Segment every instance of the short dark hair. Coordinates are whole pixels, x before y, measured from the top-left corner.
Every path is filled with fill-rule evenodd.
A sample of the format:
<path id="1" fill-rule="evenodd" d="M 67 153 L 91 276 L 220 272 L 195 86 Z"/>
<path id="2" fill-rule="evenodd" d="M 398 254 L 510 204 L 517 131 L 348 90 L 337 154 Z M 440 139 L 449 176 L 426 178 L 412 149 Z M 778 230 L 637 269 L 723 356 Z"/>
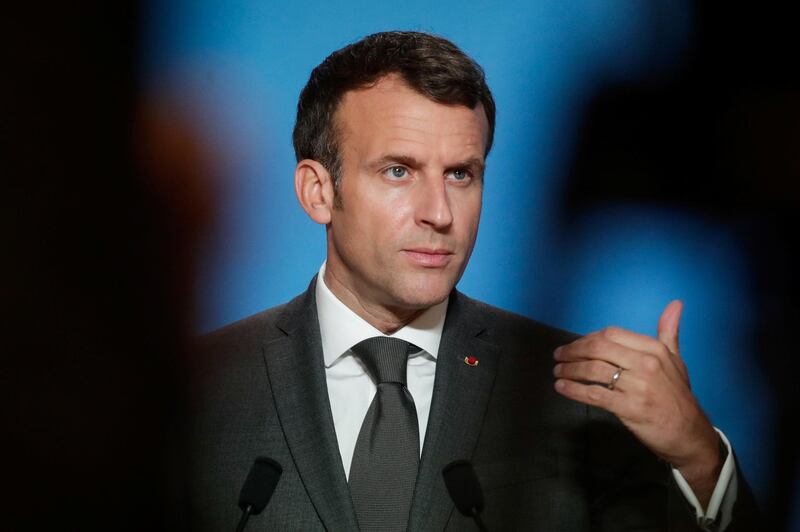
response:
<path id="1" fill-rule="evenodd" d="M 482 103 L 489 125 L 486 155 L 492 146 L 495 121 L 495 104 L 481 67 L 451 42 L 441 37 L 419 32 L 403 31 L 392 31 L 372 34 L 331 54 L 313 70 L 308 82 L 300 94 L 293 136 L 294 147 L 297 160 L 312 159 L 321 163 L 330 173 L 337 189 L 341 178 L 341 162 L 334 119 L 338 105 L 346 92 L 369 86 L 388 74 L 398 74 L 415 91 L 437 103 L 463 105 L 471 109 Z"/>

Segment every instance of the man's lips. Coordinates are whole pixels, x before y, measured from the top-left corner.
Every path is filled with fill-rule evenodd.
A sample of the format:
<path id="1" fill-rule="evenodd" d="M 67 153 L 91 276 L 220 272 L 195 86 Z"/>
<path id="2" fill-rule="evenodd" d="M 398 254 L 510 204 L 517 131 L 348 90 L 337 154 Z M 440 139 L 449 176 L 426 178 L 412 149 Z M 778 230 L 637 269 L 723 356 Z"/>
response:
<path id="1" fill-rule="evenodd" d="M 412 262 L 420 266 L 434 268 L 446 266 L 454 256 L 450 250 L 440 249 L 414 248 L 412 249 L 404 249 L 403 252 Z"/>

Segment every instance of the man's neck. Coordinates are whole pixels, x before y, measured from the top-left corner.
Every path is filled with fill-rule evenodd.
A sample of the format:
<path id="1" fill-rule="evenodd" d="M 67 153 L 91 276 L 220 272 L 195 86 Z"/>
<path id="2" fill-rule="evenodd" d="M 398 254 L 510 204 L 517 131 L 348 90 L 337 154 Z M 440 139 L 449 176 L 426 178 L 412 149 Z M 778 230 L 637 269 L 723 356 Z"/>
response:
<path id="1" fill-rule="evenodd" d="M 323 281 L 330 291 L 344 304 L 365 321 L 385 334 L 390 335 L 411 322 L 426 309 L 392 309 L 371 303 L 357 294 L 340 281 L 330 268 L 326 268 Z"/>

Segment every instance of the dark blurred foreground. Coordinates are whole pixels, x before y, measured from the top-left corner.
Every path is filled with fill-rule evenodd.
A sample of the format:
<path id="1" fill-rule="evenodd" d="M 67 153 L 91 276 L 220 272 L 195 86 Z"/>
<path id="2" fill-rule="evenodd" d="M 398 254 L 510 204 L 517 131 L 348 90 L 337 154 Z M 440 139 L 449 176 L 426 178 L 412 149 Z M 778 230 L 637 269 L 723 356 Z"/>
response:
<path id="1" fill-rule="evenodd" d="M 185 341 L 192 319 L 193 251 L 208 217 L 208 197 L 204 192 L 199 149 L 184 129 L 142 98 L 137 86 L 138 12 L 134 3 L 110 2 L 90 8 L 66 4 L 24 7 L 26 15 L 6 17 L 2 24 L 4 65 L 2 108 L 3 125 L 2 238 L 3 247 L 2 308 L 3 367 L 0 373 L 0 421 L 3 456 L 0 530 L 179 530 L 185 527 L 183 488 L 186 481 L 185 444 L 181 427 L 185 409 Z"/>

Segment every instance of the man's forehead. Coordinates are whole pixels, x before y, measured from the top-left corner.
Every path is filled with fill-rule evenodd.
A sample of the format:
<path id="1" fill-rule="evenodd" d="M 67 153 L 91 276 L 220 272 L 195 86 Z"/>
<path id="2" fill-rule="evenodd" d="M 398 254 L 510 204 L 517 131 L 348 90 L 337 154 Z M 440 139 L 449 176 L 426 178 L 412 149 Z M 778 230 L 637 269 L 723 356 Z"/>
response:
<path id="1" fill-rule="evenodd" d="M 466 148 L 475 143 L 481 152 L 485 151 L 488 134 L 488 120 L 481 104 L 473 108 L 458 104 L 443 104 L 435 101 L 415 90 L 398 74 L 389 74 L 369 86 L 349 91 L 344 95 L 335 115 L 336 126 L 342 138 L 369 135 L 391 136 L 398 141 L 418 142 L 427 135 L 452 136 Z"/>

